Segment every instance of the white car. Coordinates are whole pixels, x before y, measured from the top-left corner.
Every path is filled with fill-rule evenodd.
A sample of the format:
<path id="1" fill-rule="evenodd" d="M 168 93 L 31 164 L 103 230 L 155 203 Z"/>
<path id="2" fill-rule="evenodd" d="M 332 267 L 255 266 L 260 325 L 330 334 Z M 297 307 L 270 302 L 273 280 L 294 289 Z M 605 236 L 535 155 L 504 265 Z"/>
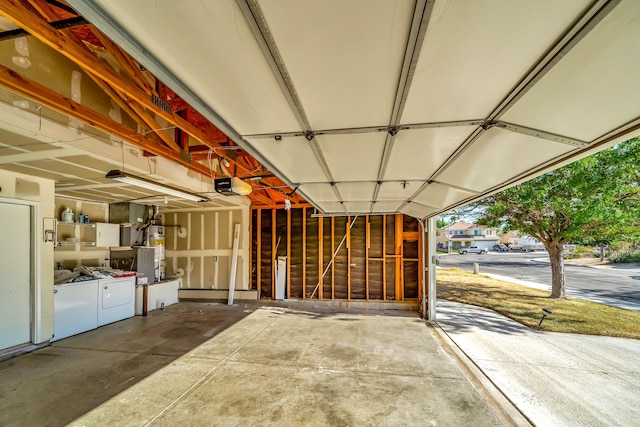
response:
<path id="1" fill-rule="evenodd" d="M 485 248 L 481 248 L 476 246 L 472 246 L 468 247 L 461 247 L 458 251 L 459 254 L 464 255 L 468 253 L 483 254 L 485 254 L 489 251 Z"/>

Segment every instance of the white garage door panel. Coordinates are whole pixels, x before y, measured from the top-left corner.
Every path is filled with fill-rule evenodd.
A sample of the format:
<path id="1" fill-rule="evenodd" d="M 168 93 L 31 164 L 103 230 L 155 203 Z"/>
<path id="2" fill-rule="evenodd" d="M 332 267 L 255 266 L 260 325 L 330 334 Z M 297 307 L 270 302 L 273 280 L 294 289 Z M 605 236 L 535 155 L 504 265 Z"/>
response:
<path id="1" fill-rule="evenodd" d="M 382 213 L 397 212 L 399 208 L 403 201 L 391 200 L 378 200 L 373 206 L 373 213 Z"/>
<path id="2" fill-rule="evenodd" d="M 624 124 L 640 117 L 640 83 L 640 9 L 636 1 L 623 1 L 595 28 L 536 84 L 522 99 L 502 117 L 505 121 L 587 141 L 591 141 Z"/>
<path id="3" fill-rule="evenodd" d="M 102 7 L 129 32 L 135 35 L 148 51 L 157 58 L 241 134 L 256 134 L 299 130 L 298 123 L 268 64 L 239 8 L 234 0 L 218 1 L 204 1 L 102 0 L 97 2 Z"/>
<path id="4" fill-rule="evenodd" d="M 397 133 L 384 179 L 393 180 L 428 179 L 437 169 L 464 141 L 476 128 L 475 126 L 462 126 L 458 127 L 407 130 Z"/>
<path id="5" fill-rule="evenodd" d="M 264 155 L 264 157 L 289 179 L 293 182 L 299 183 L 310 182 L 322 182 L 326 181 L 326 177 L 317 161 L 308 141 L 303 137 L 288 137 L 279 141 L 269 138 L 250 139 L 249 142 Z"/>
<path id="6" fill-rule="evenodd" d="M 542 163 L 575 149 L 576 147 L 515 133 L 497 128 L 492 128 L 485 133 L 450 166 L 437 178 L 438 181 L 458 187 L 479 192 L 483 191 L 510 179 Z"/>
<path id="7" fill-rule="evenodd" d="M 475 193 L 463 191 L 435 183 L 429 185 L 418 195 L 414 199 L 414 201 L 439 208 L 443 208 L 449 206 L 474 195 Z"/>
<path id="8" fill-rule="evenodd" d="M 388 124 L 390 118 L 413 11 L 413 2 L 404 0 L 295 0 L 260 0 L 260 6 L 312 126 L 317 129 L 376 126 Z"/>
<path id="9" fill-rule="evenodd" d="M 338 201 L 335 193 L 331 185 L 327 184 L 304 184 L 299 187 L 300 191 L 301 191 L 307 196 L 315 201 Z"/>
<path id="10" fill-rule="evenodd" d="M 0 230 L 0 271 L 2 275 L 0 282 L 0 350 L 30 342 L 31 272 L 31 206 L 5 203 L 0 203 L 0 216 L 2 223 Z"/>
<path id="11" fill-rule="evenodd" d="M 340 193 L 344 200 L 359 201 L 371 201 L 372 199 L 376 184 L 372 182 L 357 182 L 355 183 L 345 183 L 337 184 L 337 187 Z"/>
<path id="12" fill-rule="evenodd" d="M 379 132 L 375 133 L 364 133 L 333 135 L 323 135 L 316 137 L 331 171 L 336 181 L 376 181 L 386 137 L 386 133 Z"/>
<path id="13" fill-rule="evenodd" d="M 424 181 L 404 181 L 402 182 L 383 182 L 380 186 L 378 194 L 378 200 L 406 200 L 412 196 L 424 183 Z"/>
<path id="14" fill-rule="evenodd" d="M 400 210 L 404 214 L 418 218 L 423 218 L 438 211 L 434 208 L 422 205 L 418 203 L 413 202 L 408 204 Z"/>
<path id="15" fill-rule="evenodd" d="M 470 120 L 484 118 L 491 112 L 559 35 L 563 33 L 576 17 L 590 2 L 586 0 L 568 1 L 544 0 L 530 1 L 526 0 L 454 1 L 439 0 L 435 3 L 407 102 L 402 119 L 402 124 L 459 120 Z"/>

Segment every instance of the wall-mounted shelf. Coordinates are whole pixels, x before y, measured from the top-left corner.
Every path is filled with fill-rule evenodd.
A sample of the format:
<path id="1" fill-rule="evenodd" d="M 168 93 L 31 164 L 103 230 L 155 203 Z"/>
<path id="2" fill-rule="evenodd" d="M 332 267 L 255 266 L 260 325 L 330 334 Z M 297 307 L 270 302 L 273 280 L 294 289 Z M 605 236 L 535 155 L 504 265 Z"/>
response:
<path id="1" fill-rule="evenodd" d="M 119 225 L 107 223 L 87 223 L 66 222 L 58 221 L 56 231 L 56 246 L 72 246 L 76 245 L 90 247 L 106 247 L 119 246 Z M 68 241 L 60 240 L 60 227 L 63 227 L 70 231 L 73 226 L 73 233 L 64 233 L 72 235 L 67 237 L 75 239 L 77 241 Z"/>

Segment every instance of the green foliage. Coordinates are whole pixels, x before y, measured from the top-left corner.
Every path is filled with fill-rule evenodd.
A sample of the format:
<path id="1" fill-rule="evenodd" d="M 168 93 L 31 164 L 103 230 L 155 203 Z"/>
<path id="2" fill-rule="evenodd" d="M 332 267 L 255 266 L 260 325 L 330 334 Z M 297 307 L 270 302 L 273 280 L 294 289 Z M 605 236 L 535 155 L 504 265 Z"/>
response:
<path id="1" fill-rule="evenodd" d="M 478 222 L 485 225 L 495 226 L 503 224 L 509 229 L 518 230 L 531 235 L 544 242 L 561 244 L 571 241 L 584 241 L 590 239 L 595 241 L 612 240 L 622 236 L 637 235 L 639 230 L 640 208 L 640 139 L 635 138 L 614 147 L 583 159 L 487 198 L 477 204 L 482 210 L 482 217 Z"/>
<path id="2" fill-rule="evenodd" d="M 436 227 L 439 229 L 445 227 L 449 224 L 444 218 L 437 218 L 436 223 Z"/>
<path id="3" fill-rule="evenodd" d="M 608 258 L 611 262 L 616 263 L 640 263 L 640 250 L 636 248 L 630 248 L 620 251 L 611 252 Z"/>

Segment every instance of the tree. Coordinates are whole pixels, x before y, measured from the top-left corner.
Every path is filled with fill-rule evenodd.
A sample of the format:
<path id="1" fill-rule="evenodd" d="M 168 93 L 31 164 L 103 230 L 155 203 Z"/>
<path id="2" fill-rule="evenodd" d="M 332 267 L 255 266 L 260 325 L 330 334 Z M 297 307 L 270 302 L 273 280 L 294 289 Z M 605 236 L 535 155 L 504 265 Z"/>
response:
<path id="1" fill-rule="evenodd" d="M 522 231 L 540 240 L 548 251 L 552 272 L 552 298 L 565 298 L 564 243 L 592 239 L 601 241 L 638 233 L 640 218 L 640 138 L 635 138 L 626 142 L 578 161 L 529 181 L 491 196 L 477 203 L 481 213 L 479 224 L 495 226 L 502 224 L 509 229 Z"/>

